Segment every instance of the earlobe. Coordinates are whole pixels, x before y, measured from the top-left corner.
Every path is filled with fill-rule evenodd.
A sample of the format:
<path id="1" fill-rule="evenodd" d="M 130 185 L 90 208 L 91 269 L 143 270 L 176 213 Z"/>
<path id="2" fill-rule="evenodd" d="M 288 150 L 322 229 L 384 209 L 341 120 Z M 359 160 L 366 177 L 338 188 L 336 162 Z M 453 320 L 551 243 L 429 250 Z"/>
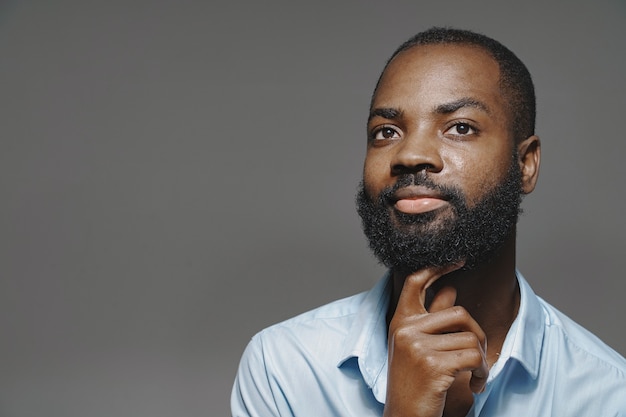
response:
<path id="1" fill-rule="evenodd" d="M 518 148 L 519 162 L 522 174 L 522 190 L 524 194 L 528 194 L 534 190 L 538 177 L 540 164 L 541 148 L 540 140 L 538 136 L 533 135 L 518 144 Z"/>

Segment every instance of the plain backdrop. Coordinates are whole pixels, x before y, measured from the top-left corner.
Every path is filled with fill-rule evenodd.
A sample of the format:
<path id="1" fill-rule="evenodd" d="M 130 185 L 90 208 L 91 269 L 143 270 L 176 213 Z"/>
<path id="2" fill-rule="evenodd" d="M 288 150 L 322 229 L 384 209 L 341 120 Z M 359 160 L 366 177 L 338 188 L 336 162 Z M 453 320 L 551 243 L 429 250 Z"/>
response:
<path id="1" fill-rule="evenodd" d="M 538 99 L 538 131 L 544 146 L 539 188 L 524 201 L 525 213 L 519 224 L 518 266 L 538 293 L 626 355 L 624 253 L 626 233 L 624 190 L 626 142 L 624 124 L 626 104 L 626 3 L 622 0 L 542 2 L 396 1 L 301 1 L 87 0 L 25 1 L 0 1 L 0 417 L 225 416 L 238 360 L 250 336 L 264 327 L 324 303 L 370 288 L 384 271 L 369 254 L 354 207 L 354 197 L 361 172 L 369 95 L 387 57 L 408 37 L 435 24 L 478 30 L 505 43 L 526 63 L 534 77 Z"/>

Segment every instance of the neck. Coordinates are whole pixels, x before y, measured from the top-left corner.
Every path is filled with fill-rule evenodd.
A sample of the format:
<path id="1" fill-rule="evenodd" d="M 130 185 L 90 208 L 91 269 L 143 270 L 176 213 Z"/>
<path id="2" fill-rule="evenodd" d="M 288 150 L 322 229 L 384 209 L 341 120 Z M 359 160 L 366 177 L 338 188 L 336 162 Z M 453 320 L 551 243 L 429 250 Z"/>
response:
<path id="1" fill-rule="evenodd" d="M 433 283 L 427 294 L 426 307 L 428 308 L 433 295 L 445 286 L 453 286 L 457 292 L 456 304 L 464 307 L 476 321 L 487 335 L 488 345 L 488 360 L 491 365 L 496 360 L 509 328 L 516 317 L 519 305 L 519 289 L 515 269 L 515 233 L 512 233 L 503 246 L 494 255 L 489 262 L 482 264 L 470 270 L 458 270 L 443 276 Z M 392 271 L 393 286 L 392 297 L 388 314 L 388 322 L 390 321 L 398 301 L 407 274 Z"/>

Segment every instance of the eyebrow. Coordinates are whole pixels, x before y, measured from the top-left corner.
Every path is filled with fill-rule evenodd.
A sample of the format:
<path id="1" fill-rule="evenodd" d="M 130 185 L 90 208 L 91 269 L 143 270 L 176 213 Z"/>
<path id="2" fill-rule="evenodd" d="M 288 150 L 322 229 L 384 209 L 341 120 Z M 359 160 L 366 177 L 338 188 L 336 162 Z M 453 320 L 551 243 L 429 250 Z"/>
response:
<path id="1" fill-rule="evenodd" d="M 475 108 L 483 111 L 488 114 L 492 114 L 490 108 L 484 103 L 470 97 L 464 97 L 448 103 L 445 103 L 435 106 L 434 113 L 441 114 L 451 114 L 463 108 L 468 107 Z M 370 111 L 368 118 L 368 122 L 373 118 L 377 116 L 392 120 L 399 118 L 402 114 L 401 110 L 394 108 L 375 108 Z"/>
<path id="2" fill-rule="evenodd" d="M 377 116 L 392 120 L 398 118 L 403 113 L 399 110 L 394 108 L 375 108 L 370 111 L 368 118 L 368 122 L 373 118 Z"/>
<path id="3" fill-rule="evenodd" d="M 455 112 L 462 108 L 466 107 L 470 107 L 479 109 L 483 111 L 488 114 L 492 114 L 489 108 L 485 103 L 469 97 L 465 97 L 454 101 L 439 105 L 434 108 L 434 112 L 440 114 L 450 114 Z"/>

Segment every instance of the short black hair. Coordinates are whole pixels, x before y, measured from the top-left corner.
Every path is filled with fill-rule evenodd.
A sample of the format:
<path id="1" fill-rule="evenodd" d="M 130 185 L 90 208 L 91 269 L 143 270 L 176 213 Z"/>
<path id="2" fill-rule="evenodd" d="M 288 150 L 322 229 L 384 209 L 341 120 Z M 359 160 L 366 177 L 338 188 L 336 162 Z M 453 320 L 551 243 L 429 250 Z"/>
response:
<path id="1" fill-rule="evenodd" d="M 492 56 L 499 66 L 500 74 L 500 86 L 509 104 L 509 110 L 512 122 L 512 132 L 516 140 L 521 141 L 533 135 L 535 131 L 536 101 L 534 87 L 531 76 L 527 68 L 515 54 L 499 42 L 487 36 L 473 31 L 444 27 L 434 27 L 415 35 L 399 46 L 386 63 L 377 82 L 372 98 L 372 102 L 384 73 L 391 61 L 400 53 L 416 46 L 442 44 L 463 44 L 479 47 Z"/>

